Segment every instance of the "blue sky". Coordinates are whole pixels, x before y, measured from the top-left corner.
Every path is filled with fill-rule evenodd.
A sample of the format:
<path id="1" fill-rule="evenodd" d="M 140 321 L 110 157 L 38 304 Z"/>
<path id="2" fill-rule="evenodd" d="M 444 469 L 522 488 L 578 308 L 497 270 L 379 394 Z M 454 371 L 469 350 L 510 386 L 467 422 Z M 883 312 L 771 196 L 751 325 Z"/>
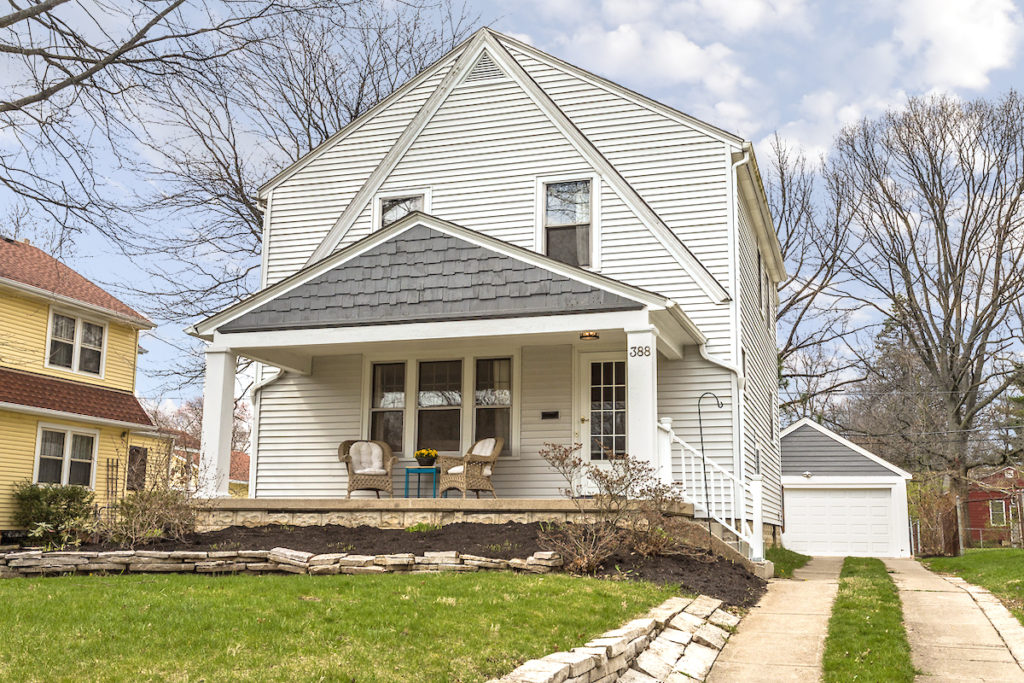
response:
<path id="1" fill-rule="evenodd" d="M 821 3 L 800 0 L 522 0 L 515 3 L 470 3 L 484 21 L 539 48 L 755 142 L 760 150 L 774 130 L 817 157 L 844 124 L 876 115 L 914 95 L 946 91 L 967 98 L 997 95 L 1021 83 L 1024 18 L 1020 7 L 1009 0 L 916 0 Z M 107 245 L 87 237 L 81 240 L 70 264 L 98 282 L 109 283 L 134 277 L 131 263 L 110 254 Z M 178 325 L 164 325 L 142 342 L 150 352 L 142 358 L 138 393 L 145 398 L 179 400 L 184 397 L 168 393 L 146 372 L 167 363 L 177 351 L 163 340 L 184 340 Z"/>

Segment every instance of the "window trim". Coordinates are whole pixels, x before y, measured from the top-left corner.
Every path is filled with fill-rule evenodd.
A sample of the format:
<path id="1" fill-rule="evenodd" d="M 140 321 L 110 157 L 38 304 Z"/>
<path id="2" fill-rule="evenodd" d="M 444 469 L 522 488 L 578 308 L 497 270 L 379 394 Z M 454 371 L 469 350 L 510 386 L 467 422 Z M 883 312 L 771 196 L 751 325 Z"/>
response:
<path id="1" fill-rule="evenodd" d="M 598 173 L 583 173 L 536 176 L 535 181 L 535 222 L 534 251 L 546 257 L 546 227 L 545 223 L 546 205 L 546 186 L 550 184 L 566 182 L 589 181 L 591 194 L 590 220 L 590 265 L 579 267 L 594 272 L 601 272 L 601 204 L 600 197 L 602 190 L 601 178 Z"/>
<path id="2" fill-rule="evenodd" d="M 383 216 L 382 205 L 384 200 L 404 198 L 418 196 L 422 196 L 423 200 L 423 213 L 431 214 L 432 204 L 432 196 L 431 187 L 427 186 L 423 187 L 409 188 L 392 191 L 380 192 L 375 195 L 373 200 L 371 213 L 372 217 L 371 232 L 375 232 L 383 229 L 382 222 Z"/>
<path id="3" fill-rule="evenodd" d="M 460 440 L 466 450 L 471 446 L 475 430 L 475 397 L 476 363 L 477 359 L 507 358 L 511 359 L 512 402 L 510 431 L 511 443 L 506 443 L 501 455 L 501 460 L 520 460 L 520 452 L 522 364 L 520 347 L 499 346 L 485 351 L 475 344 L 461 344 L 447 350 L 436 350 L 421 351 L 412 346 L 407 353 L 397 352 L 363 354 L 362 373 L 362 395 L 360 399 L 360 435 L 368 440 L 370 433 L 370 404 L 372 400 L 372 365 L 382 363 L 406 363 L 406 399 L 403 429 L 403 442 L 405 453 L 394 453 L 402 461 L 414 461 L 413 454 L 417 436 L 418 384 L 419 362 L 424 361 L 462 360 L 463 401 L 460 428 Z M 465 387 L 470 387 L 470 405 L 467 406 Z"/>
<path id="4" fill-rule="evenodd" d="M 65 433 L 64 449 L 62 457 L 61 483 L 45 483 L 41 485 L 52 486 L 67 486 L 70 471 L 72 436 L 76 434 L 93 437 L 92 466 L 90 470 L 90 482 L 88 486 L 89 490 L 95 490 L 95 483 L 98 466 L 98 450 L 100 438 L 100 431 L 94 429 L 75 427 L 63 424 L 39 422 L 37 428 L 32 478 L 33 483 L 40 483 L 38 480 L 43 431 L 48 431 Z"/>
<path id="5" fill-rule="evenodd" d="M 46 337 L 44 352 L 44 368 L 74 374 L 79 376 L 100 379 L 105 379 L 105 369 L 109 344 L 109 321 L 83 316 L 73 310 L 57 306 L 49 306 Z M 70 368 L 50 363 L 50 351 L 53 338 L 53 320 L 55 315 L 61 315 L 75 320 L 75 335 L 73 344 L 71 366 Z M 101 349 L 100 370 L 99 374 L 78 370 L 84 323 L 89 323 L 103 328 L 103 341 Z"/>
<path id="6" fill-rule="evenodd" d="M 989 525 L 996 528 L 1009 527 L 1009 516 L 1007 513 L 1007 501 L 1004 499 L 988 499 L 989 517 Z M 994 506 L 992 505 L 997 502 L 1001 507 L 1003 519 L 1001 523 L 994 523 L 992 514 Z"/>

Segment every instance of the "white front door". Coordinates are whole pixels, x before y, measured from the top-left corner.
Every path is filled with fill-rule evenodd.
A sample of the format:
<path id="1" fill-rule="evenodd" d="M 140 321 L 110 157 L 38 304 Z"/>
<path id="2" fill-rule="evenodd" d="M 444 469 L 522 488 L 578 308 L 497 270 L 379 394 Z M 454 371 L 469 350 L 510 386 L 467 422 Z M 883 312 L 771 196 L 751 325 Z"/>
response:
<path id="1" fill-rule="evenodd" d="M 626 362 L 623 353 L 619 352 L 585 353 L 580 355 L 580 392 L 579 401 L 581 418 L 576 431 L 576 440 L 583 445 L 581 456 L 584 460 L 607 461 L 610 455 L 625 455 L 627 447 L 626 431 L 627 411 Z"/>
<path id="2" fill-rule="evenodd" d="M 809 555 L 828 556 L 893 557 L 900 554 L 894 546 L 892 489 L 888 488 L 786 488 L 784 492 L 785 527 L 782 545 L 791 550 Z"/>

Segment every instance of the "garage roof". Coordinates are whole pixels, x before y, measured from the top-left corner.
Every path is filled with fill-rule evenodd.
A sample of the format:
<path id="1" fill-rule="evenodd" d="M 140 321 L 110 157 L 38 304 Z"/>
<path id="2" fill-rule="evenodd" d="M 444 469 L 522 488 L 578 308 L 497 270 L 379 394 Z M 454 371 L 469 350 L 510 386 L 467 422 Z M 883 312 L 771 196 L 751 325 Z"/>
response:
<path id="1" fill-rule="evenodd" d="M 808 418 L 804 418 L 781 432 L 782 476 L 801 476 L 807 471 L 817 476 L 848 476 L 855 477 L 890 476 L 911 479 L 912 475 Z"/>

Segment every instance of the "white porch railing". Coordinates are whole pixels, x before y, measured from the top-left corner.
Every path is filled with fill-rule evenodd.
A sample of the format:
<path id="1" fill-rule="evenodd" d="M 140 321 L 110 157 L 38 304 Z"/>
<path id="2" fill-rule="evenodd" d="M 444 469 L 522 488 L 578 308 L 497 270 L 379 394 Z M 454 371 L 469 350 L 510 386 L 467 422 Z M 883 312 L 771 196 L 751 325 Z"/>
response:
<path id="1" fill-rule="evenodd" d="M 763 481 L 761 475 L 753 475 L 748 483 L 706 457 L 703 453 L 677 436 L 673 430 L 671 418 L 662 418 L 658 425 L 658 459 L 663 481 L 680 487 L 685 500 L 693 504 L 695 517 L 711 518 L 748 545 L 750 559 L 758 561 L 763 560 Z M 682 478 L 676 479 L 677 462 Z M 749 519 L 747 514 L 748 502 L 752 513 Z"/>

